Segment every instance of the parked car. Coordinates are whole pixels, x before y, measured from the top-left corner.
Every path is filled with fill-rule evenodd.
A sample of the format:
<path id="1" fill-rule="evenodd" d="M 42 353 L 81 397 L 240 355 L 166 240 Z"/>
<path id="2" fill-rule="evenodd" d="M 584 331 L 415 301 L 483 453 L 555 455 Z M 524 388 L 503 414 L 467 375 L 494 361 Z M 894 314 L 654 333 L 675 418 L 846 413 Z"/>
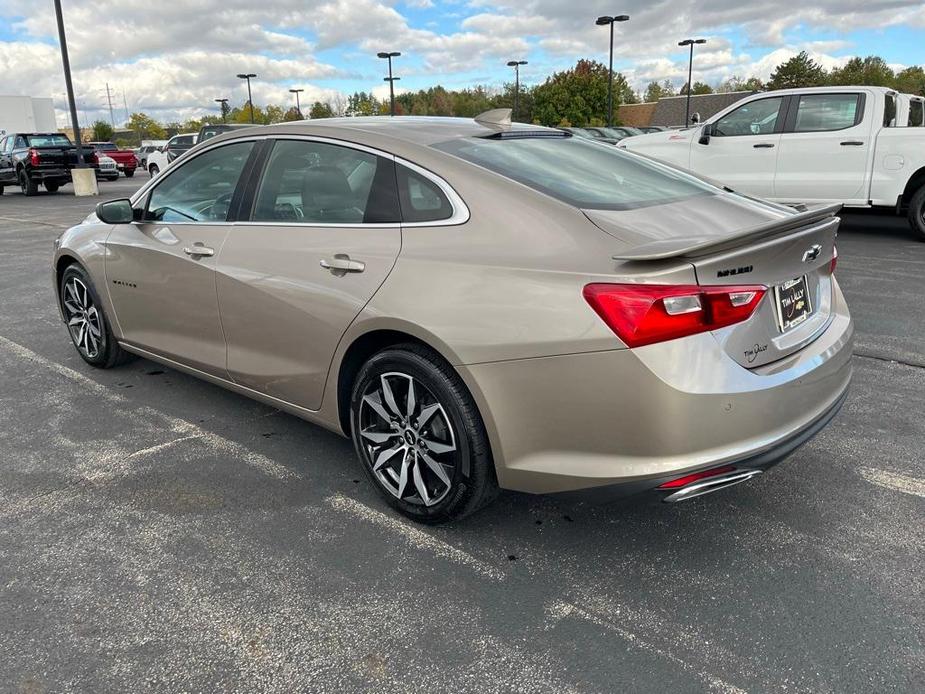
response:
<path id="1" fill-rule="evenodd" d="M 834 272 L 837 205 L 804 212 L 734 193 L 659 162 L 547 128 L 511 123 L 495 112 L 477 119 L 347 118 L 281 124 L 207 140 L 142 187 L 132 198 L 101 203 L 93 217 L 59 237 L 52 265 L 63 318 L 80 357 L 102 369 L 141 354 L 352 437 L 368 478 L 389 504 L 417 521 L 436 522 L 464 516 L 493 499 L 499 487 L 533 493 L 650 491 L 674 502 L 753 478 L 822 429 L 844 401 L 851 374 L 852 323 Z"/>
<path id="2" fill-rule="evenodd" d="M 120 150 L 116 144 L 109 142 L 89 142 L 87 145 L 92 147 L 101 155 L 108 156 L 115 160 L 119 171 L 123 173 L 127 178 L 133 177 L 138 164 L 135 154 L 130 150 Z"/>
<path id="3" fill-rule="evenodd" d="M 59 133 L 7 133 L 0 141 L 0 195 L 6 185 L 19 185 L 24 195 L 31 196 L 37 194 L 39 185 L 43 185 L 49 193 L 56 193 L 60 186 L 71 182 L 71 171 L 78 163 L 78 151 L 66 135 Z M 97 164 L 96 151 L 91 147 L 82 147 L 81 152 L 84 161 L 87 165 L 95 168 Z"/>
<path id="4" fill-rule="evenodd" d="M 238 130 L 251 127 L 260 127 L 250 124 L 230 124 L 224 123 L 220 124 L 205 125 L 200 128 L 196 142 L 197 144 L 205 141 L 220 134 L 234 130 Z"/>
<path id="5" fill-rule="evenodd" d="M 665 126 L 653 126 L 641 126 L 636 129 L 643 131 L 641 132 L 644 134 L 658 132 L 662 132 L 668 130 L 669 128 Z"/>
<path id="6" fill-rule="evenodd" d="M 592 133 L 592 135 L 597 134 L 601 137 L 611 140 L 619 141 L 625 138 L 644 134 L 642 130 L 627 126 L 611 126 L 609 127 L 587 127 L 586 130 Z"/>
<path id="7" fill-rule="evenodd" d="M 846 86 L 796 89 L 753 94 L 720 112 L 700 127 L 628 138 L 621 146 L 703 174 L 742 192 L 785 203 L 839 203 L 849 207 L 878 207 L 906 214 L 913 231 L 925 241 L 925 130 L 896 126 L 901 95 L 887 88 Z"/>
<path id="8" fill-rule="evenodd" d="M 141 147 L 139 147 L 136 156 L 138 160 L 138 167 L 146 171 L 148 170 L 147 163 L 148 155 L 157 150 L 161 147 L 167 144 L 167 140 L 147 140 L 142 142 Z"/>
<path id="9" fill-rule="evenodd" d="M 614 145 L 618 143 L 622 138 L 613 134 L 605 134 L 602 128 L 586 127 L 580 128 L 573 128 L 570 130 L 581 130 L 584 135 L 599 142 Z"/>
<path id="10" fill-rule="evenodd" d="M 98 179 L 103 179 L 109 181 L 114 181 L 119 179 L 119 172 L 117 162 L 112 158 L 106 155 L 98 153 L 98 166 L 96 174 Z"/>
<path id="11" fill-rule="evenodd" d="M 170 138 L 165 145 L 161 147 L 157 150 L 148 154 L 146 165 L 149 174 L 152 178 L 165 169 L 175 159 L 191 148 L 195 145 L 198 137 L 198 133 L 185 133 L 176 135 Z"/>

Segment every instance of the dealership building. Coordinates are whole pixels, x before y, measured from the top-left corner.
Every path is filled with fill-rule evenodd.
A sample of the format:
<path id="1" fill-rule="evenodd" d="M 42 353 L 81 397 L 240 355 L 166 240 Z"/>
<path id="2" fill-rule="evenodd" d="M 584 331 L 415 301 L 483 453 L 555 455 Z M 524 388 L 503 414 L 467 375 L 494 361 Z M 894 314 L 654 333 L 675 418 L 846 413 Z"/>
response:
<path id="1" fill-rule="evenodd" d="M 0 132 L 54 132 L 58 130 L 52 98 L 36 98 L 28 96 L 14 95 L 0 95 Z"/>

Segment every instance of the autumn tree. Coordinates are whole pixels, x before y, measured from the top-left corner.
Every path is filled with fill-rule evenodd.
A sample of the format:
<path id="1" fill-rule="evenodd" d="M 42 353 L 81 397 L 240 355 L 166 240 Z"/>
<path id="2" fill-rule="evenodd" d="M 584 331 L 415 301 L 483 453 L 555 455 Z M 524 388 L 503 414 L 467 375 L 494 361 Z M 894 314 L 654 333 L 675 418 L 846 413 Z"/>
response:
<path id="1" fill-rule="evenodd" d="M 167 134 L 163 126 L 155 120 L 146 114 L 141 112 L 131 114 L 127 124 L 127 128 L 135 132 L 141 140 L 147 139 L 162 140 L 167 138 Z"/>

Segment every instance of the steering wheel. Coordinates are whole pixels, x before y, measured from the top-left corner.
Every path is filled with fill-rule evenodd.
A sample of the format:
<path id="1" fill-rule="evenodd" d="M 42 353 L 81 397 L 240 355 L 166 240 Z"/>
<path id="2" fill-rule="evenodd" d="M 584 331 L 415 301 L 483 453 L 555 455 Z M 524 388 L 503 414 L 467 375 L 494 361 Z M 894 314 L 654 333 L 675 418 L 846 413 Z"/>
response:
<path id="1" fill-rule="evenodd" d="M 222 194 L 208 207 L 203 210 L 203 213 L 208 219 L 216 221 L 222 221 L 226 220 L 230 208 L 230 204 L 233 194 L 232 192 L 227 192 Z"/>

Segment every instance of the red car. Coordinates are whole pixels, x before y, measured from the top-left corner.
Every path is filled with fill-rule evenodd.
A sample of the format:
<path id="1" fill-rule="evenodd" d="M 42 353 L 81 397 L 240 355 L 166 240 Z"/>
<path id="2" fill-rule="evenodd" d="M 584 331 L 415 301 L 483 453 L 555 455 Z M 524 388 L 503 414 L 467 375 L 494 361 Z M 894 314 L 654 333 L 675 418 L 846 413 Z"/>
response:
<path id="1" fill-rule="evenodd" d="M 134 175 L 135 170 L 138 166 L 138 161 L 134 153 L 130 150 L 120 150 L 115 143 L 108 142 L 89 142 L 88 145 L 93 147 L 98 153 L 104 154 L 116 161 L 118 170 L 125 174 L 126 177 L 130 178 Z"/>

